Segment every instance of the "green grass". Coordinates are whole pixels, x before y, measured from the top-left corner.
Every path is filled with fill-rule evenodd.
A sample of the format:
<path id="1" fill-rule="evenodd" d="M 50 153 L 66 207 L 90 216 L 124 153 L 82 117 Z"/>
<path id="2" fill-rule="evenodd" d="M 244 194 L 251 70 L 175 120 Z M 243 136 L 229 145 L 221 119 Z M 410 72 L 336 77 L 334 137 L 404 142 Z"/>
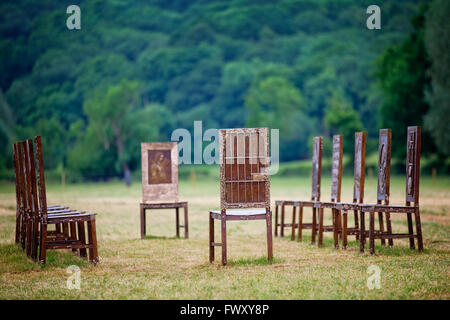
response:
<path id="1" fill-rule="evenodd" d="M 274 238 L 274 259 L 271 263 L 266 260 L 265 222 L 261 221 L 229 222 L 228 227 L 228 266 L 220 267 L 220 248 L 216 248 L 216 260 L 212 265 L 208 261 L 208 210 L 219 208 L 219 185 L 216 179 L 197 177 L 196 182 L 180 181 L 180 199 L 189 201 L 190 240 L 175 238 L 175 220 L 173 211 L 163 210 L 149 213 L 146 239 L 139 240 L 139 207 L 142 187 L 137 182 L 128 188 L 119 183 L 67 185 L 64 189 L 57 185 L 49 185 L 48 198 L 50 204 L 63 204 L 97 213 L 97 227 L 100 262 L 98 266 L 93 266 L 68 251 L 48 251 L 48 264 L 41 266 L 32 262 L 14 242 L 15 204 L 14 185 L 0 183 L 0 299 L 450 299 L 450 178 L 441 178 L 435 183 L 425 176 L 421 181 L 421 203 L 425 250 L 422 254 L 409 249 L 407 240 L 396 240 L 394 248 L 383 247 L 376 241 L 376 255 L 359 254 L 359 244 L 351 236 L 348 251 L 333 249 L 331 234 L 326 234 L 322 249 L 310 244 L 310 232 L 305 230 L 303 242 L 289 241 L 290 230 L 286 229 L 286 238 Z M 271 188 L 272 201 L 280 199 L 308 199 L 310 195 L 310 178 L 306 177 L 273 178 Z M 71 264 L 81 267 L 81 290 L 68 290 L 66 284 L 69 274 L 66 270 Z M 391 185 L 391 203 L 404 203 L 404 178 L 393 177 Z M 367 269 L 371 264 L 381 268 L 381 289 L 368 290 L 366 284 L 368 278 Z M 366 182 L 366 201 L 373 202 L 376 196 L 376 180 L 369 177 Z M 344 177 L 342 200 L 352 200 L 352 178 Z M 406 230 L 407 225 L 402 215 L 393 216 L 393 231 Z M 324 176 L 322 184 L 322 199 L 329 200 L 330 179 Z M 219 226 L 216 221 L 216 241 L 220 241 Z M 305 209 L 305 219 L 310 220 L 310 211 Z M 288 222 L 291 216 L 290 209 L 287 214 Z M 331 220 L 327 212 L 327 224 Z"/>

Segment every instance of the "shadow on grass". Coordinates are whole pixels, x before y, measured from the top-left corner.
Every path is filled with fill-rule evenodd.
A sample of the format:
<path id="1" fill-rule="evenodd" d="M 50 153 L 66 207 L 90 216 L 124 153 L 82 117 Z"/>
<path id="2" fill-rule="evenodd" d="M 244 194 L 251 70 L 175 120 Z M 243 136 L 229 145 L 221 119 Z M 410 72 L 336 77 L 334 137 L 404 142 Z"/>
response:
<path id="1" fill-rule="evenodd" d="M 273 258 L 270 262 L 265 255 L 264 257 L 254 258 L 245 258 L 237 260 L 234 260 L 228 261 L 228 266 L 252 266 L 269 265 L 283 263 L 284 261 L 283 259 L 277 258 Z"/>
<path id="2" fill-rule="evenodd" d="M 72 265 L 76 265 L 80 267 L 84 267 L 89 266 L 89 262 L 72 253 L 73 252 L 64 251 L 48 250 L 47 255 L 46 264 L 42 265 L 34 261 L 26 255 L 26 252 L 22 249 L 20 245 L 12 244 L 0 245 L 0 271 L 11 271 L 18 272 L 23 271 L 38 270 L 58 268 L 65 268 Z"/>

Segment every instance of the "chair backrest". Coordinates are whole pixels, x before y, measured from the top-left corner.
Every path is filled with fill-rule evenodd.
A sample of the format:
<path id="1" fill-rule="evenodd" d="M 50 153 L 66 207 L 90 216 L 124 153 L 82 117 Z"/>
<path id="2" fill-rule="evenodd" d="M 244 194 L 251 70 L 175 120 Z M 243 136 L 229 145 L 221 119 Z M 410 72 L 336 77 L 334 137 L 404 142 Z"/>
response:
<path id="1" fill-rule="evenodd" d="M 28 150 L 26 141 L 22 141 L 18 143 L 19 155 L 19 166 L 21 185 L 21 191 L 23 199 L 22 204 L 22 209 L 24 214 L 30 215 L 32 207 L 31 186 L 30 187 L 31 182 L 29 176 L 29 167 Z"/>
<path id="2" fill-rule="evenodd" d="M 411 202 L 416 206 L 420 205 L 419 204 L 419 189 L 420 167 L 421 141 L 421 126 L 411 126 L 407 128 L 407 142 L 406 165 L 406 205 L 410 206 Z"/>
<path id="3" fill-rule="evenodd" d="M 358 203 L 363 203 L 364 199 L 365 170 L 365 162 L 366 140 L 366 132 L 356 132 L 355 135 L 354 173 L 354 185 L 353 202 Z"/>
<path id="4" fill-rule="evenodd" d="M 312 166 L 312 187 L 311 200 L 316 201 L 320 201 L 321 174 L 322 172 L 322 161 L 323 141 L 323 137 L 314 137 L 313 142 Z"/>
<path id="5" fill-rule="evenodd" d="M 343 135 L 333 135 L 332 154 L 332 162 L 331 185 L 331 202 L 340 202 L 341 192 L 342 170 L 343 143 Z"/>
<path id="6" fill-rule="evenodd" d="M 28 162 L 27 169 L 27 174 L 30 186 L 29 191 L 30 195 L 31 207 L 32 216 L 38 219 L 39 215 L 38 196 L 36 185 L 36 178 L 35 161 L 35 157 L 33 147 L 33 140 L 31 139 L 26 140 L 27 158 Z"/>
<path id="7" fill-rule="evenodd" d="M 225 129 L 219 130 L 220 162 L 220 184 L 221 210 L 243 208 L 270 208 L 270 179 L 268 173 L 269 167 L 268 128 L 249 128 L 247 129 Z"/>
<path id="8" fill-rule="evenodd" d="M 141 143 L 141 156 L 142 182 L 143 202 L 162 201 L 178 202 L 178 148 L 176 142 L 154 142 L 152 143 Z"/>
<path id="9" fill-rule="evenodd" d="M 378 177 L 377 198 L 377 202 L 380 203 L 383 201 L 387 204 L 389 204 L 390 190 L 390 176 L 391 154 L 391 140 L 392 136 L 391 129 L 379 129 L 379 139 L 378 162 Z"/>
<path id="10" fill-rule="evenodd" d="M 44 168 L 43 155 L 41 137 L 37 135 L 34 140 L 36 148 L 36 166 L 37 178 L 39 193 L 39 213 L 42 220 L 45 224 L 47 221 L 47 209 L 46 190 L 45 183 Z"/>

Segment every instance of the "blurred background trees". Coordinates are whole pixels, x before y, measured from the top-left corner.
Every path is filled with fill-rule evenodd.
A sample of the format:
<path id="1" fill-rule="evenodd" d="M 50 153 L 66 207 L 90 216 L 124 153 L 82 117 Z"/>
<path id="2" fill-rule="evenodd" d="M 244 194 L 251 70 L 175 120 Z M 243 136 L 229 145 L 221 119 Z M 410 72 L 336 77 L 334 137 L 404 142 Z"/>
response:
<path id="1" fill-rule="evenodd" d="M 450 151 L 448 127 L 449 107 L 449 24 L 445 21 L 450 14 L 448 0 L 438 0 L 422 5 L 420 0 L 379 1 L 382 18 L 382 30 L 368 30 L 365 26 L 367 1 L 300 0 L 258 1 L 231 0 L 165 1 L 158 0 L 80 1 L 82 30 L 72 32 L 66 28 L 66 7 L 59 1 L 4 0 L 0 5 L 0 172 L 11 172 L 11 142 L 38 134 L 43 136 L 48 168 L 64 168 L 79 176 L 94 180 L 122 176 L 128 183 L 132 172 L 140 168 L 140 141 L 169 141 L 171 132 L 178 127 L 192 129 L 194 120 L 203 120 L 203 129 L 248 126 L 267 126 L 280 129 L 281 161 L 288 161 L 310 158 L 310 142 L 313 135 L 344 134 L 344 152 L 352 155 L 354 130 L 368 131 L 368 152 L 375 152 L 379 127 L 393 128 L 393 156 L 403 161 L 406 125 L 424 125 L 424 152 L 435 158 L 441 169 Z"/>

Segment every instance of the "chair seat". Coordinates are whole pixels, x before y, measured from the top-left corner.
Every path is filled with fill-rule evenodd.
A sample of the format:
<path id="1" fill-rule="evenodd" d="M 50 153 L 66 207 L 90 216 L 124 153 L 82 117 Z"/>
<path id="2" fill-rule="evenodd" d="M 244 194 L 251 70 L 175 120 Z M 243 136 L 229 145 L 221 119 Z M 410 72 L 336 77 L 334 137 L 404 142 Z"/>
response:
<path id="1" fill-rule="evenodd" d="M 246 216 L 252 215 L 256 215 L 265 214 L 267 210 L 263 209 L 249 209 L 247 210 L 226 210 L 226 215 L 234 215 L 241 216 L 248 215 Z M 210 213 L 218 214 L 222 214 L 220 210 L 211 210 Z"/>

